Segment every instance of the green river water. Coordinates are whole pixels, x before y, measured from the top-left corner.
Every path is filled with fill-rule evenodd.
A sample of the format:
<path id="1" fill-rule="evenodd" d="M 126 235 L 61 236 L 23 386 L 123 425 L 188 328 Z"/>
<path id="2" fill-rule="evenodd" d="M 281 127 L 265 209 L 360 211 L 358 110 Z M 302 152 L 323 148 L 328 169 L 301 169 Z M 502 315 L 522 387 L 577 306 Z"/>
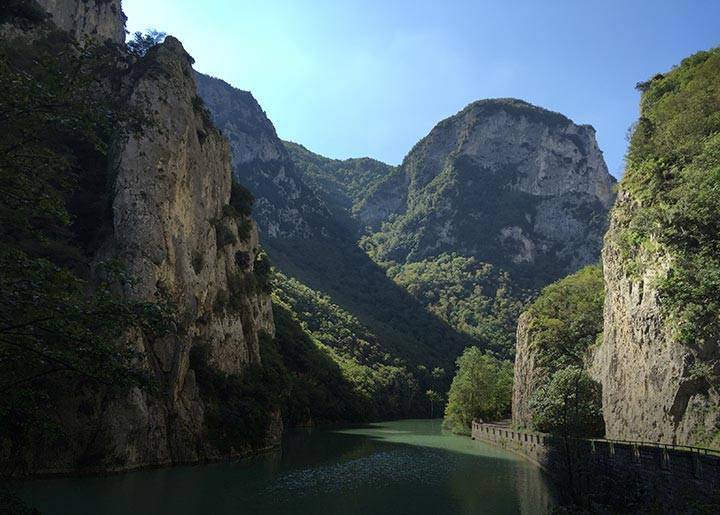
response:
<path id="1" fill-rule="evenodd" d="M 236 462 L 149 470 L 99 478 L 70 478 L 38 480 L 20 485 L 19 495 L 44 514 L 183 515 L 187 514 L 364 515 L 539 514 L 548 512 L 552 499 L 547 479 L 537 467 L 511 453 L 462 437 L 441 432 L 440 420 L 404 420 L 343 429 L 324 429 L 290 435 L 278 451 Z"/>

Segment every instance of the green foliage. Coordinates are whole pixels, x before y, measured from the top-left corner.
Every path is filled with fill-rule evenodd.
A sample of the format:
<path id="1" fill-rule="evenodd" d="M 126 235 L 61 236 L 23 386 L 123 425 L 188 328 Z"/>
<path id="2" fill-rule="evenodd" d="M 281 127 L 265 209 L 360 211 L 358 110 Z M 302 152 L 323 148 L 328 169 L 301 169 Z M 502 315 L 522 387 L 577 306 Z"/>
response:
<path id="1" fill-rule="evenodd" d="M 318 239 L 269 240 L 265 245 L 275 265 L 287 275 L 296 278 L 313 289 L 328 296 L 332 302 L 354 317 L 371 333 L 377 338 L 377 343 L 384 351 L 412 367 L 423 366 L 449 368 L 458 354 L 467 346 L 476 343 L 473 339 L 454 330 L 436 316 L 428 312 L 420 302 L 395 283 L 352 242 Z M 445 391 L 449 383 L 438 391 Z M 359 338 L 363 338 L 362 333 L 358 333 Z"/>
<path id="2" fill-rule="evenodd" d="M 5 0 L 0 6 L 0 24 L 5 23 L 10 23 L 25 28 L 40 23 L 46 19 L 47 15 L 43 9 L 39 6 L 35 0 Z"/>
<path id="3" fill-rule="evenodd" d="M 599 384 L 591 381 L 584 370 L 589 351 L 601 336 L 603 328 L 604 283 L 601 265 L 592 265 L 585 268 L 544 288 L 538 297 L 527 309 L 529 350 L 535 357 L 535 366 L 544 374 L 539 387 L 532 395 L 530 401 L 533 428 L 540 431 L 557 432 L 565 435 L 584 436 L 600 436 L 603 431 Z"/>
<path id="4" fill-rule="evenodd" d="M 232 230 L 228 224 L 229 222 L 225 218 L 220 220 L 215 223 L 216 238 L 218 250 L 223 248 L 227 246 L 236 244 L 238 240 L 235 234 Z"/>
<path id="5" fill-rule="evenodd" d="M 250 217 L 252 210 L 252 206 L 254 202 L 254 197 L 250 191 L 239 183 L 233 175 L 231 190 L 230 205 L 237 214 L 246 217 Z"/>
<path id="6" fill-rule="evenodd" d="M 657 280 L 664 312 L 672 321 L 678 341 L 701 348 L 715 345 L 720 337 L 720 196 L 717 185 L 720 181 L 720 48 L 704 52 L 700 52 L 684 60 L 678 67 L 643 84 L 640 118 L 633 132 L 627 156 L 626 174 L 620 186 L 627 199 L 616 207 L 615 216 L 618 221 L 617 237 L 613 243 L 620 251 L 630 270 L 638 274 L 663 255 L 668 255 L 673 265 L 666 275 Z"/>
<path id="7" fill-rule="evenodd" d="M 332 302 L 329 297 L 313 290 L 296 280 L 276 273 L 274 297 L 295 313 L 305 329 L 324 347 L 331 349 L 331 355 L 341 367 L 343 374 L 364 403 L 362 411 L 367 419 L 393 418 L 412 415 L 426 415 L 430 408 L 419 393 L 423 387 L 442 391 L 445 387 L 445 371 L 437 366 L 431 373 L 426 366 L 418 366 L 413 372 L 407 362 L 390 352 L 382 343 L 378 336 L 351 314 Z"/>
<path id="8" fill-rule="evenodd" d="M 511 362 L 497 359 L 475 347 L 469 347 L 457 361 L 457 372 L 451 386 L 445 411 L 444 426 L 454 432 L 465 433 L 469 432 L 472 420 L 500 420 L 509 416 L 511 405 L 513 373 L 513 366 Z"/>
<path id="9" fill-rule="evenodd" d="M 430 418 L 434 418 L 437 413 L 442 411 L 443 396 L 439 393 L 433 390 L 426 390 L 425 394 L 430 404 Z"/>
<path id="10" fill-rule="evenodd" d="M 533 412 L 533 426 L 540 431 L 566 436 L 598 437 L 604 435 L 604 423 L 602 413 L 601 385 L 589 377 L 586 371 L 576 366 L 568 366 L 555 372 L 549 382 L 534 393 L 531 399 L 531 408 Z"/>
<path id="11" fill-rule="evenodd" d="M 166 36 L 166 32 L 160 32 L 155 29 L 149 29 L 144 33 L 138 31 L 133 34 L 133 38 L 127 43 L 127 49 L 129 53 L 138 57 L 144 57 L 151 48 L 163 42 Z"/>
<path id="12" fill-rule="evenodd" d="M 388 271 L 389 276 L 442 319 L 455 328 L 475 338 L 489 349 L 506 358 L 511 358 L 514 354 L 516 323 L 523 306 L 522 293 L 516 291 L 507 273 L 500 271 L 492 265 L 478 262 L 475 258 L 452 254 L 442 254 L 435 258 L 391 267 Z"/>
<path id="13" fill-rule="evenodd" d="M 191 350 L 190 365 L 195 372 L 197 381 L 206 406 L 206 419 L 210 440 L 223 452 L 245 452 L 249 446 L 261 446 L 265 444 L 266 434 L 272 422 L 273 412 L 280 408 L 280 398 L 282 391 L 286 387 L 282 365 L 267 338 L 263 338 L 261 352 L 264 359 L 263 366 L 252 365 L 242 374 L 231 375 L 221 373 L 211 365 L 208 347 L 204 345 L 197 345 Z"/>
<path id="14" fill-rule="evenodd" d="M 213 365 L 208 346 L 200 343 L 192 349 L 190 366 L 195 372 L 200 391 L 206 406 L 206 423 L 211 441 L 224 452 L 242 453 L 252 448 L 262 447 L 273 443 L 269 435 L 277 413 L 281 413 L 285 424 L 293 426 L 332 422 L 362 420 L 366 407 L 363 400 L 355 391 L 329 350 L 312 338 L 302 327 L 286 306 L 276 302 L 273 306 L 276 329 L 275 338 L 263 333 L 260 338 L 260 363 L 251 363 L 241 374 L 224 374 Z"/>
<path id="15" fill-rule="evenodd" d="M 125 136 L 123 129 L 139 122 L 139 114 L 130 111 L 96 77 L 115 77 L 119 56 L 112 47 L 81 47 L 71 42 L 64 33 L 46 32 L 37 36 L 32 45 L 15 40 L 2 40 L 0 48 L 0 132 L 0 290 L 0 437 L 10 474 L 25 466 L 23 449 L 42 439 L 63 442 L 54 407 L 57 393 L 79 385 L 85 392 L 103 389 L 110 392 L 148 383 L 137 368 L 137 355 L 119 338 L 132 328 L 143 331 L 150 339 L 170 329 L 173 314 L 159 305 L 124 301 L 115 293 L 131 281 L 116 262 L 90 265 L 92 254 L 107 235 L 103 232 L 109 224 L 113 180 L 109 155 L 112 143 Z"/>
<path id="16" fill-rule="evenodd" d="M 572 365 L 582 367 L 585 361 L 587 351 L 596 341 L 603 328 L 604 281 L 601 265 L 595 265 L 586 267 L 571 275 L 544 288 L 536 300 L 528 307 L 527 311 L 531 318 L 530 335 L 532 350 L 537 356 L 537 363 L 551 372 Z"/>
<path id="17" fill-rule="evenodd" d="M 297 170 L 301 173 L 303 180 L 317 192 L 335 209 L 350 212 L 357 208 L 379 182 L 391 174 L 397 168 L 370 158 L 362 158 L 342 160 L 330 159 L 311 152 L 301 145 L 290 142 L 283 142 Z"/>

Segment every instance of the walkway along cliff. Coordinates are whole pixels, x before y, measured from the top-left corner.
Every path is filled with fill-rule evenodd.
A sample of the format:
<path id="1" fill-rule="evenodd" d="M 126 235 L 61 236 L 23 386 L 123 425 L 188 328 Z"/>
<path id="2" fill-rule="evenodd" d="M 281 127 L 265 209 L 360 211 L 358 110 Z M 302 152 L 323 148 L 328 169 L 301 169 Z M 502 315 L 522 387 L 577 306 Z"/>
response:
<path id="1" fill-rule="evenodd" d="M 687 508 L 690 499 L 699 506 L 716 501 L 720 485 L 720 451 L 693 447 L 602 439 L 564 438 L 543 433 L 513 429 L 507 426 L 473 422 L 471 435 L 474 440 L 490 443 L 524 456 L 545 470 L 558 486 L 562 495 L 572 501 L 580 500 L 583 504 L 602 499 L 609 493 L 614 497 L 618 507 L 626 509 L 641 508 L 648 511 L 671 513 Z"/>

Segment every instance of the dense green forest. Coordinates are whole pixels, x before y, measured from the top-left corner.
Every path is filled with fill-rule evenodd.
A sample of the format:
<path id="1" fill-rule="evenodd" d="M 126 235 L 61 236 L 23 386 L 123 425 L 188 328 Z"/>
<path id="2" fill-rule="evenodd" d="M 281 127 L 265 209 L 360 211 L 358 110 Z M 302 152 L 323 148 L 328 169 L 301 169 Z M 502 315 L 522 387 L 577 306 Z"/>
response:
<path id="1" fill-rule="evenodd" d="M 449 369 L 457 355 L 467 346 L 477 342 L 473 338 L 457 331 L 437 316 L 427 311 L 424 305 L 388 277 L 385 272 L 351 241 L 316 239 L 274 239 L 264 243 L 274 265 L 285 275 L 296 279 L 316 291 L 328 296 L 337 305 L 357 319 L 367 331 L 375 335 L 383 350 L 413 366 L 424 365 Z M 363 339 L 365 334 L 359 333 L 359 339 Z"/>
<path id="2" fill-rule="evenodd" d="M 332 302 L 331 298 L 308 287 L 298 281 L 278 272 L 275 276 L 274 298 L 277 305 L 286 306 L 287 311 L 295 313 L 302 326 L 319 348 L 324 349 L 335 361 L 342 371 L 343 376 L 352 386 L 354 392 L 362 402 L 361 417 L 366 420 L 394 418 L 410 415 L 427 415 L 430 409 L 430 401 L 426 394 L 428 390 L 444 392 L 448 378 L 443 368 L 435 366 L 433 362 L 417 364 L 392 354 L 381 343 L 380 338 L 364 325 L 353 315 Z M 352 405 L 357 399 L 350 399 Z"/>
<path id="3" fill-rule="evenodd" d="M 490 264 L 478 262 L 476 258 L 446 253 L 431 259 L 389 267 L 387 274 L 427 307 L 432 312 L 460 331 L 484 343 L 486 348 L 507 359 L 514 356 L 516 323 L 529 293 L 516 287 L 507 273 Z"/>
<path id="4" fill-rule="evenodd" d="M 365 198 L 374 191 L 379 183 L 390 174 L 394 172 L 396 168 L 371 158 L 357 158 L 342 160 L 330 159 L 312 152 L 301 145 L 291 142 L 283 142 L 298 170 L 307 184 L 337 212 L 342 211 L 352 215 Z"/>

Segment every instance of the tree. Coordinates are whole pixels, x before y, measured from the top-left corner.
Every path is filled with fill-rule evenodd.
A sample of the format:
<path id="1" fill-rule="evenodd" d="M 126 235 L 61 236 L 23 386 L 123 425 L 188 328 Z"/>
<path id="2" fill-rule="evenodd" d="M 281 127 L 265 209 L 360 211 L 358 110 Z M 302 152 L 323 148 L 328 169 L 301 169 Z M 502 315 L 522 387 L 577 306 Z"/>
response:
<path id="1" fill-rule="evenodd" d="M 426 395 L 430 403 L 430 418 L 434 418 L 434 407 L 436 404 L 440 405 L 443 401 L 442 395 L 437 392 L 433 390 L 427 390 Z"/>
<path id="2" fill-rule="evenodd" d="M 604 424 L 602 412 L 601 385 L 590 377 L 581 367 L 569 366 L 558 371 L 553 375 L 549 383 L 538 389 L 531 398 L 531 406 L 533 410 L 533 424 L 539 431 L 551 433 L 566 437 L 595 437 L 602 436 L 604 432 Z"/>
<path id="3" fill-rule="evenodd" d="M 457 361 L 457 373 L 452 382 L 445 411 L 445 427 L 454 431 L 464 433 L 468 432 L 474 419 L 497 420 L 507 417 L 510 413 L 513 372 L 512 363 L 508 361 L 503 361 L 482 352 L 478 347 L 469 347 Z"/>
<path id="4" fill-rule="evenodd" d="M 134 33 L 132 40 L 127 42 L 127 47 L 129 52 L 134 55 L 140 57 L 144 56 L 151 48 L 163 42 L 167 35 L 165 32 L 160 32 L 155 29 L 149 29 L 143 34 L 142 32 L 138 31 Z"/>

